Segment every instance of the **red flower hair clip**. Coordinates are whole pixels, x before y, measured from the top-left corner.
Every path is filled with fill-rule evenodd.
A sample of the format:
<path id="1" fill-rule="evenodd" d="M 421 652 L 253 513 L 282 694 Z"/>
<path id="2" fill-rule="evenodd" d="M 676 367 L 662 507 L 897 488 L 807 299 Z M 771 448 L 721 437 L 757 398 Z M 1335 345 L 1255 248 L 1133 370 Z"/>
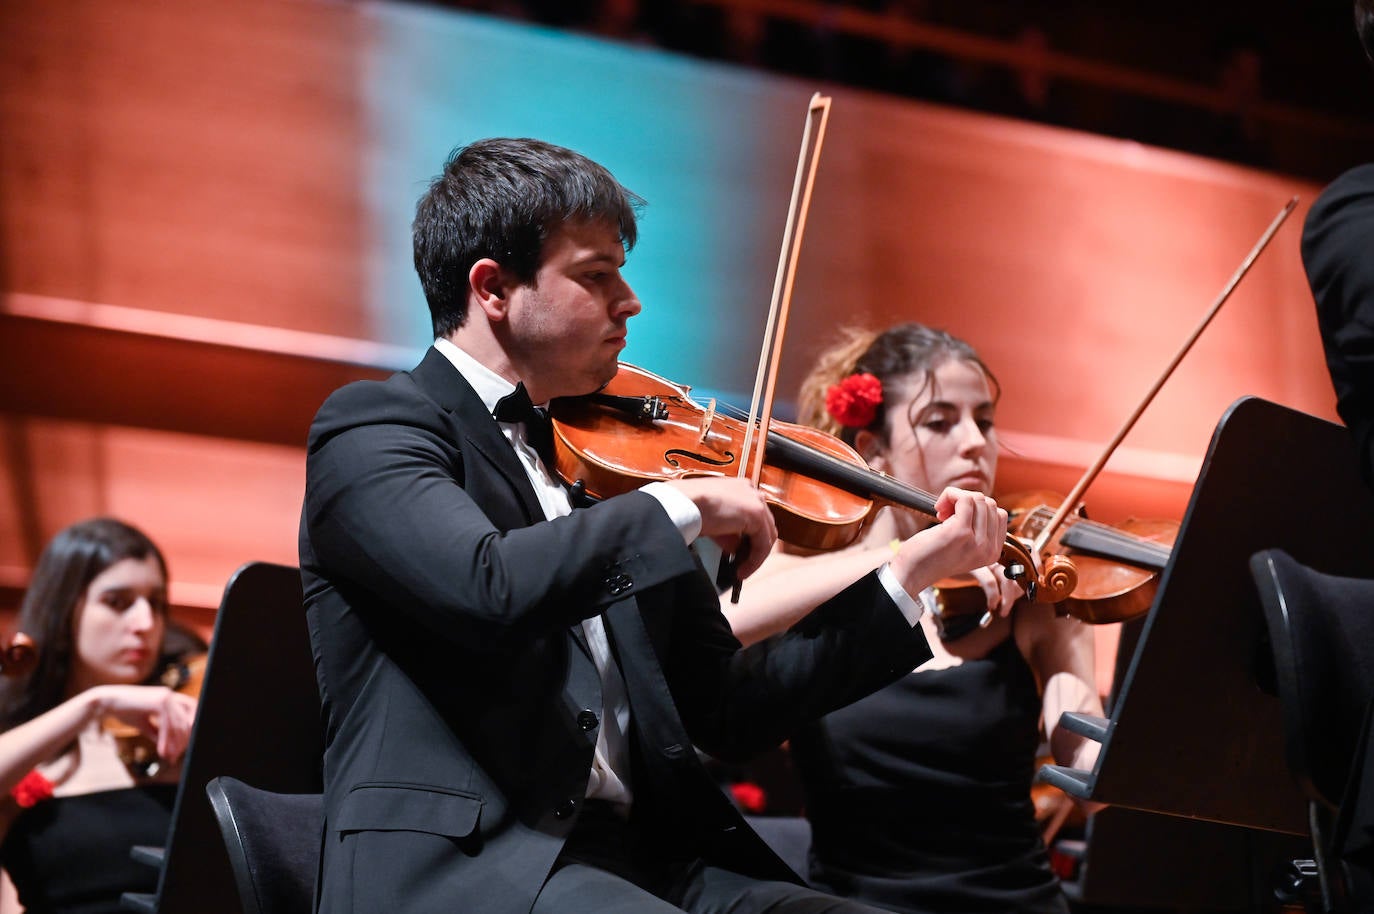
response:
<path id="1" fill-rule="evenodd" d="M 53 796 L 53 783 L 35 769 L 26 774 L 10 791 L 11 795 L 19 806 L 23 808 L 29 808 Z"/>
<path id="2" fill-rule="evenodd" d="M 825 400 L 827 412 L 844 427 L 855 428 L 864 428 L 872 423 L 883 400 L 882 382 L 870 373 L 856 373 L 846 377 L 838 384 L 830 386 L 827 390 Z"/>

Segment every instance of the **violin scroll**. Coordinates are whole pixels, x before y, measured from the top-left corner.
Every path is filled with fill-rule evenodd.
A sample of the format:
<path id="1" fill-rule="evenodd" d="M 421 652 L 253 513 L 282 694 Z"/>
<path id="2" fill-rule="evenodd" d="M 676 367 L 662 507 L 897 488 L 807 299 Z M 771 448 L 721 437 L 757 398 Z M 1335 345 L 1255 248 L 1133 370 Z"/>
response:
<path id="1" fill-rule="evenodd" d="M 23 632 L 16 632 L 7 643 L 0 642 L 0 677 L 17 677 L 27 675 L 37 663 L 37 652 L 36 645 L 32 638 Z"/>
<path id="2" fill-rule="evenodd" d="M 1060 555 L 1049 555 L 1043 562 L 1043 568 L 1035 561 L 1029 548 L 1017 537 L 1009 535 L 1003 547 L 1001 559 L 1007 578 L 1018 583 L 1026 593 L 1026 598 L 1033 602 L 1057 603 L 1066 598 L 1073 592 L 1078 582 L 1077 570 L 1072 560 Z"/>
<path id="3" fill-rule="evenodd" d="M 1061 603 L 1069 597 L 1078 585 L 1079 575 L 1077 568 L 1073 561 L 1064 555 L 1056 554 L 1046 558 L 1037 598 L 1040 602 Z"/>

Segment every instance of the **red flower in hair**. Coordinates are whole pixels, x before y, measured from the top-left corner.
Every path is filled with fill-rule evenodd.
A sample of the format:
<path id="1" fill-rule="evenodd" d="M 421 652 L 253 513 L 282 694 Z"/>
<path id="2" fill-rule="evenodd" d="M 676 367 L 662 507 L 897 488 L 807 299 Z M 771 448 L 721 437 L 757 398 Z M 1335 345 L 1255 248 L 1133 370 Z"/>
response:
<path id="1" fill-rule="evenodd" d="M 53 783 L 35 769 L 26 774 L 22 780 L 12 788 L 10 792 L 19 806 L 23 808 L 28 808 L 43 800 L 53 797 Z"/>
<path id="2" fill-rule="evenodd" d="M 826 408 L 830 415 L 843 426 L 853 428 L 864 428 L 871 424 L 883 399 L 882 382 L 873 375 L 866 372 L 848 375 L 839 383 L 828 388 L 825 399 Z"/>

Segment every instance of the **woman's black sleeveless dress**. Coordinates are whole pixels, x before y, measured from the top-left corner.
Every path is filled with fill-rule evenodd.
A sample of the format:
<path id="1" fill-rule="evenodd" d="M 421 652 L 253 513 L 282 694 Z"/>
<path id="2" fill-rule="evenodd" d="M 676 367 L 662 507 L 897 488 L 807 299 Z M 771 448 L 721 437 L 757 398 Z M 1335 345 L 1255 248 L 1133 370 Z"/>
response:
<path id="1" fill-rule="evenodd" d="M 120 911 L 119 898 L 123 892 L 153 893 L 156 889 L 158 869 L 132 860 L 129 853 L 134 845 L 165 846 L 177 784 L 155 784 L 44 800 L 19 813 L 0 847 L 0 862 L 10 874 L 27 914 L 109 914 Z"/>
<path id="2" fill-rule="evenodd" d="M 813 825 L 810 878 L 818 887 L 898 912 L 946 914 L 958 912 L 1067 912 L 1067 902 L 1048 864 L 1029 794 L 1039 740 L 1040 699 L 1034 677 L 1011 636 L 984 657 L 947 669 L 912 673 L 890 686 L 826 717 L 791 740 L 792 754 L 803 783 L 807 813 Z"/>

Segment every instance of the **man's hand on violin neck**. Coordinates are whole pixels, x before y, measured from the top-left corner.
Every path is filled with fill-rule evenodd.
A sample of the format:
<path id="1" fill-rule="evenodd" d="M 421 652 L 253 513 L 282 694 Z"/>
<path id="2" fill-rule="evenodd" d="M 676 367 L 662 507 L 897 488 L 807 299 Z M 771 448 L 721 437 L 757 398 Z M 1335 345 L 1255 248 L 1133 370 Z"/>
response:
<path id="1" fill-rule="evenodd" d="M 738 558 L 737 577 L 742 580 L 758 569 L 771 550 L 777 538 L 776 524 L 762 493 L 753 487 L 748 480 L 730 477 L 699 477 L 668 481 L 671 485 L 688 497 L 700 512 L 702 521 L 701 534 L 715 541 L 726 555 L 732 555 L 743 541 L 747 552 Z"/>
<path id="2" fill-rule="evenodd" d="M 997 563 L 1007 534 L 1007 513 L 990 497 L 977 492 L 947 487 L 938 498 L 935 506 L 939 524 L 922 530 L 902 543 L 893 562 L 893 568 L 909 592 L 914 593 L 942 579 Z"/>

